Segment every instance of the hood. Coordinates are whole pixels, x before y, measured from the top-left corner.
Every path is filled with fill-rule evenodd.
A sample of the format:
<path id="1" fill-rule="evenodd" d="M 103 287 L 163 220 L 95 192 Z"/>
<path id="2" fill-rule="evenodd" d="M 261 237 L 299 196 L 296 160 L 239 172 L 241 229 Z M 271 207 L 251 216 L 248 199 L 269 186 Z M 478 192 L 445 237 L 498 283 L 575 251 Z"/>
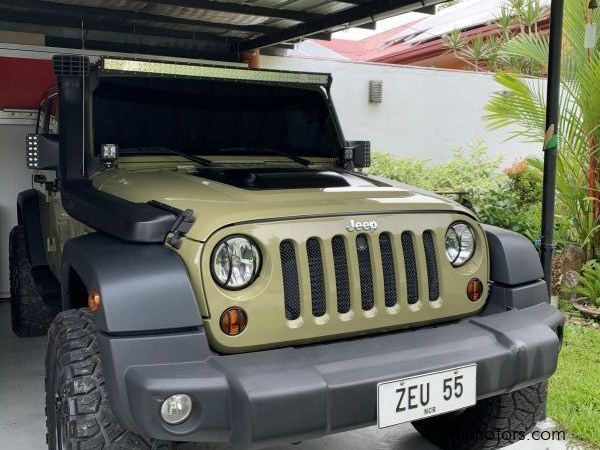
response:
<path id="1" fill-rule="evenodd" d="M 133 202 L 144 203 L 153 200 L 184 210 L 189 208 L 195 212 L 196 221 L 186 237 L 203 242 L 214 232 L 222 227 L 236 223 L 316 216 L 341 215 L 352 216 L 383 213 L 429 211 L 470 212 L 458 204 L 442 197 L 400 185 L 387 184 L 378 178 L 331 170 L 302 169 L 232 168 L 228 169 L 202 168 L 193 171 L 188 167 L 181 171 L 175 168 L 145 169 L 117 168 L 97 174 L 93 179 L 94 186 L 100 190 Z"/>

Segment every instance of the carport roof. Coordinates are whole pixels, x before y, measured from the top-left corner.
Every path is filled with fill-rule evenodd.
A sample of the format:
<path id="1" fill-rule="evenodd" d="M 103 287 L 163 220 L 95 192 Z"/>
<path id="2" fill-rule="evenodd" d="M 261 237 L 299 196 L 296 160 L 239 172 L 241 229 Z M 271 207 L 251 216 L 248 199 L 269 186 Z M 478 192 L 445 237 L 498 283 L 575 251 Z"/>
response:
<path id="1" fill-rule="evenodd" d="M 307 36 L 325 38 L 332 32 L 351 26 L 368 26 L 377 20 L 397 14 L 434 5 L 446 0 L 244 0 L 240 1 L 220 0 L 0 0 L 0 30 L 39 33 L 45 35 L 47 46 L 147 53 L 155 53 L 179 56 L 236 59 L 241 52 L 295 41 Z"/>

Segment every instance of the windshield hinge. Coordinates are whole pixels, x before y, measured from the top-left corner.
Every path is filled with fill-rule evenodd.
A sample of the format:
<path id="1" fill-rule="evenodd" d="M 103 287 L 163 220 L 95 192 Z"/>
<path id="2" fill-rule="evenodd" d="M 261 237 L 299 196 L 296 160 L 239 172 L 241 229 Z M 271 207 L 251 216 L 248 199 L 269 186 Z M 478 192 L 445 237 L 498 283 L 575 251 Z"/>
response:
<path id="1" fill-rule="evenodd" d="M 177 249 L 181 247 L 182 238 L 191 228 L 195 221 L 194 211 L 190 209 L 187 209 L 179 214 L 170 231 L 173 234 L 167 240 L 168 244 Z"/>

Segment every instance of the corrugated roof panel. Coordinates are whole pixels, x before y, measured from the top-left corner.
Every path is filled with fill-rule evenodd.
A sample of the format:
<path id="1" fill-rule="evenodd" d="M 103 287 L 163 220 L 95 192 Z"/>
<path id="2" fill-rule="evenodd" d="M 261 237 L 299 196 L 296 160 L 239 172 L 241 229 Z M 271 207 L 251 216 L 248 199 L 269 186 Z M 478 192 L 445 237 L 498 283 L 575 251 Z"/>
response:
<path id="1" fill-rule="evenodd" d="M 242 25 L 259 25 L 270 19 L 267 17 L 245 14 L 238 14 L 208 10 L 204 9 L 152 3 L 138 0 L 42 0 L 51 3 L 57 3 L 111 9 L 125 11 L 131 11 L 155 15 L 160 19 L 161 16 L 192 20 L 225 24 Z M 211 29 L 207 29 L 209 33 Z"/>
<path id="2" fill-rule="evenodd" d="M 266 23 L 270 26 L 275 27 L 273 28 L 283 29 L 291 27 L 299 24 L 303 22 L 301 22 L 296 21 L 287 19 L 273 19 Z"/>
<path id="3" fill-rule="evenodd" d="M 355 6 L 347 4 L 338 2 L 327 2 L 329 3 L 309 9 L 308 12 L 320 14 L 324 15 L 325 14 L 329 14 L 348 9 L 350 7 Z"/>
<path id="4" fill-rule="evenodd" d="M 267 21 L 268 17 L 244 14 L 237 14 L 225 12 L 214 11 L 197 8 L 175 6 L 158 4 L 149 4 L 143 11 L 151 14 L 162 15 L 171 17 L 227 24 L 244 25 L 258 25 Z"/>
<path id="5" fill-rule="evenodd" d="M 240 58 L 238 52 L 290 42 L 325 31 L 330 32 L 344 28 L 350 23 L 360 23 L 419 6 L 415 0 L 349 0 L 345 1 L 309 0 L 20 0 L 0 1 L 0 30 L 25 31 L 44 34 L 49 45 L 71 48 L 79 45 L 81 27 L 86 28 L 89 44 L 95 48 L 113 51 L 142 52 L 230 59 Z M 426 0 L 434 3 L 444 0 Z"/>
<path id="6" fill-rule="evenodd" d="M 297 4 L 299 0 L 257 0 L 252 2 L 253 5 L 274 8 L 297 9 L 290 6 Z M 238 2 L 232 1 L 232 3 L 240 3 Z M 310 0 L 313 1 L 319 1 L 317 0 Z"/>
<path id="7" fill-rule="evenodd" d="M 114 9 L 118 10 L 135 11 L 142 12 L 147 5 L 146 2 L 134 0 L 41 0 L 50 3 L 59 3 L 72 5 Z"/>

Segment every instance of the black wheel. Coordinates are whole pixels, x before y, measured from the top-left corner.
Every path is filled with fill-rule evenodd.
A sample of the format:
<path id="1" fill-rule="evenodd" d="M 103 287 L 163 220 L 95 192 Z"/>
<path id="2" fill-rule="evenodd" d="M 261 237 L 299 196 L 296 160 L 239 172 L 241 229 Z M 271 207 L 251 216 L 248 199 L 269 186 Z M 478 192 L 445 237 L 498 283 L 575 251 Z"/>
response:
<path id="1" fill-rule="evenodd" d="M 150 449 L 146 441 L 122 427 L 113 413 L 107 394 L 101 362 L 96 343 L 96 328 L 88 308 L 62 312 L 57 315 L 49 329 L 46 359 L 46 403 L 47 441 L 49 450 L 101 449 Z"/>
<path id="2" fill-rule="evenodd" d="M 451 413 L 413 422 L 414 426 L 424 438 L 444 450 L 464 450 L 495 449 L 504 447 L 522 439 L 532 430 L 538 421 L 544 419 L 547 390 L 547 383 L 541 383 L 508 394 L 504 394 L 478 401 L 476 405 L 459 413 Z"/>
<path id="3" fill-rule="evenodd" d="M 11 230 L 9 238 L 9 262 L 11 305 L 11 319 L 13 332 L 20 337 L 36 336 L 45 335 L 54 316 L 58 313 L 59 305 L 53 305 L 45 303 L 39 292 L 32 275 L 25 245 L 25 236 L 22 228 L 17 226 Z"/>

